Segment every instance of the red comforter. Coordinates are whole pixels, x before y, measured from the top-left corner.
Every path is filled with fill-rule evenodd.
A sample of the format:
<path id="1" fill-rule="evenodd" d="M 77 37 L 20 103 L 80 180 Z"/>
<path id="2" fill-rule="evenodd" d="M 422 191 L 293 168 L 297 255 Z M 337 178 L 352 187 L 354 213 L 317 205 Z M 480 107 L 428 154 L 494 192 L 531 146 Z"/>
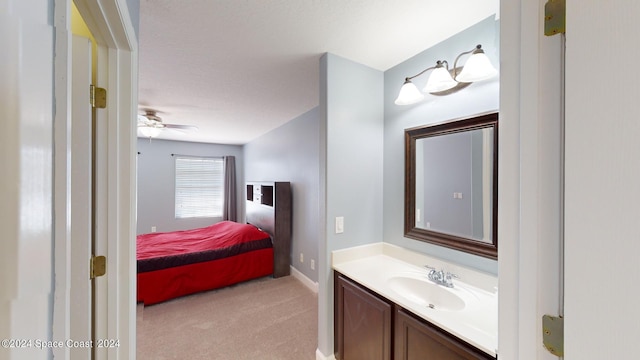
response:
<path id="1" fill-rule="evenodd" d="M 252 225 L 223 221 L 207 227 L 197 229 L 163 233 L 140 234 L 137 239 L 138 299 L 148 304 L 195 292 L 224 286 L 254 277 L 268 275 L 272 270 L 272 245 L 270 235 Z M 256 260 L 258 256 L 265 260 Z"/>

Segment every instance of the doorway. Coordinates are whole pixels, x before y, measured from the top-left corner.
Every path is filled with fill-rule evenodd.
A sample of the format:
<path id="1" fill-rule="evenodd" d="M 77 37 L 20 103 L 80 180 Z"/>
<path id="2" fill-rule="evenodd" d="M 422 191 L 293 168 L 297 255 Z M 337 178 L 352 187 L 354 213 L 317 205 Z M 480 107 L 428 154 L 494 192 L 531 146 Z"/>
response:
<path id="1" fill-rule="evenodd" d="M 133 231 L 135 220 L 135 121 L 137 98 L 137 39 L 126 2 L 117 0 L 74 0 L 78 12 L 86 22 L 87 28 L 95 37 L 95 60 L 98 65 L 93 82 L 108 90 L 106 108 L 96 113 L 95 146 L 95 219 L 94 223 L 95 243 L 94 253 L 106 256 L 106 275 L 96 279 L 95 314 L 95 339 L 114 340 L 113 345 L 98 348 L 94 357 L 98 359 L 135 357 L 135 281 L 129 281 L 135 273 L 135 235 Z M 65 134 L 70 128 L 70 104 L 72 96 L 69 71 L 72 50 L 71 29 L 66 19 L 70 19 L 73 10 L 70 1 L 54 0 L 54 23 L 58 24 L 55 35 L 55 104 L 54 139 L 56 154 L 54 167 L 56 190 L 54 200 L 57 213 L 67 213 L 70 209 L 74 189 L 65 175 L 70 171 L 72 139 Z M 71 253 L 72 246 L 68 231 L 61 230 L 54 235 L 55 255 L 55 298 L 53 310 L 53 339 L 69 339 L 71 326 L 77 315 L 70 293 L 70 283 L 67 279 L 72 275 L 71 264 L 76 261 Z M 55 357 L 69 358 L 69 348 L 53 349 Z M 55 217 L 55 227 L 67 230 L 66 220 Z"/>

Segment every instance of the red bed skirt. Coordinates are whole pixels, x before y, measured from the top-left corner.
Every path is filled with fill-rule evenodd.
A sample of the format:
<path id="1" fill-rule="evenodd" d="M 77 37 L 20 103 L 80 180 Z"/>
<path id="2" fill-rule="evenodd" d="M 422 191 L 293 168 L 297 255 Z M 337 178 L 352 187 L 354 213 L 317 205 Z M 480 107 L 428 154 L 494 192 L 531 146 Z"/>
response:
<path id="1" fill-rule="evenodd" d="M 269 275 L 273 273 L 273 248 L 265 248 L 226 258 L 141 273 L 137 274 L 137 301 L 149 305 L 157 303 L 181 296 L 223 287 L 244 281 Z"/>

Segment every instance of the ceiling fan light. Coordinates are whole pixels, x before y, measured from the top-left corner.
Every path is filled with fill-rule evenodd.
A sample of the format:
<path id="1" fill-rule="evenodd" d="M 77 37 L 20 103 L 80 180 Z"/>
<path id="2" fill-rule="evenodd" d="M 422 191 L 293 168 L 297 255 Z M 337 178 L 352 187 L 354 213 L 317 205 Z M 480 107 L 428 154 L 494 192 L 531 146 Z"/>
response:
<path id="1" fill-rule="evenodd" d="M 475 52 L 466 62 L 460 74 L 456 77 L 456 81 L 461 82 L 473 82 L 485 80 L 494 77 L 498 72 L 493 66 L 488 58 L 482 50 Z"/>
<path id="2" fill-rule="evenodd" d="M 443 91 L 448 90 L 456 86 L 457 82 L 452 78 L 450 73 L 444 66 L 440 65 L 434 69 L 430 75 L 426 84 L 423 90 L 424 92 L 428 92 L 430 93 Z"/>
<path id="3" fill-rule="evenodd" d="M 142 126 L 138 128 L 140 133 L 145 137 L 152 138 L 156 137 L 161 133 L 162 129 L 160 128 L 154 127 Z"/>
<path id="4" fill-rule="evenodd" d="M 422 100 L 425 97 L 411 81 L 407 79 L 401 88 L 397 99 L 393 102 L 397 105 L 408 105 L 416 103 Z"/>

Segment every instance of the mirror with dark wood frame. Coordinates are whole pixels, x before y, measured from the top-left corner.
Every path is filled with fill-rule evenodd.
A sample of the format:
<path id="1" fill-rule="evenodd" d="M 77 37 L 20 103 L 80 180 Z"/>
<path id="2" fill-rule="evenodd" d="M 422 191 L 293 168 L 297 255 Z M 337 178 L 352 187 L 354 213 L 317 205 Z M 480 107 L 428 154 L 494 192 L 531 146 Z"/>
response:
<path id="1" fill-rule="evenodd" d="M 497 158 L 498 140 L 498 113 L 490 113 L 433 125 L 417 127 L 405 130 L 405 236 L 411 238 L 497 260 L 497 204 L 498 188 L 497 184 L 498 164 Z"/>

